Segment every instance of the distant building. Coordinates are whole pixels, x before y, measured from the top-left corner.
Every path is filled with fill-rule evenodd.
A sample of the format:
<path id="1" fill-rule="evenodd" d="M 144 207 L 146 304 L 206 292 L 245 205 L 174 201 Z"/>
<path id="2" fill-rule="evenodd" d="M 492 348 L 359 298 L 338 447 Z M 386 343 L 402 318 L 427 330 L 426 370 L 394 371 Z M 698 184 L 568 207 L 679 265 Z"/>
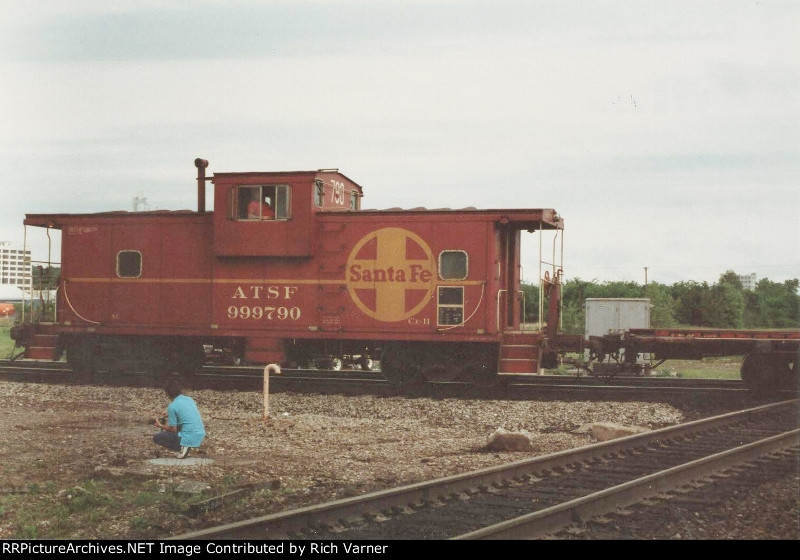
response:
<path id="1" fill-rule="evenodd" d="M 756 287 L 757 279 L 756 273 L 752 273 L 748 275 L 737 275 L 740 282 L 745 290 L 753 291 Z"/>
<path id="2" fill-rule="evenodd" d="M 21 286 L 30 281 L 31 275 L 31 256 L 29 250 L 15 249 L 10 242 L 0 242 L 0 285 L 17 285 Z"/>

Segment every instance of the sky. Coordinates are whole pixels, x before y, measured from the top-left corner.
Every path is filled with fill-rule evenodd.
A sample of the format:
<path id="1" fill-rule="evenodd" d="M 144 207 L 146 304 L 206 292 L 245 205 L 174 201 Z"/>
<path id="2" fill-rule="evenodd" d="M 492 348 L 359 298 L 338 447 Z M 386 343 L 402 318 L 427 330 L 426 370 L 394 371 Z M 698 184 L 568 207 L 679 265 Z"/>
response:
<path id="1" fill-rule="evenodd" d="M 714 282 L 727 270 L 782 282 L 800 275 L 800 1 L 760 1 L 395 0 L 182 1 L 0 0 L 0 157 L 2 200 L 0 240 L 22 245 L 25 213 L 77 213 L 132 209 L 134 197 L 145 197 L 149 209 L 196 209 L 195 157 L 210 160 L 208 173 L 336 168 L 365 188 L 364 208 L 555 208 L 564 219 L 564 278 L 592 281 Z M 539 242 L 524 244 L 525 281 L 535 281 Z M 39 228 L 27 228 L 35 259 L 46 258 L 45 237 Z"/>

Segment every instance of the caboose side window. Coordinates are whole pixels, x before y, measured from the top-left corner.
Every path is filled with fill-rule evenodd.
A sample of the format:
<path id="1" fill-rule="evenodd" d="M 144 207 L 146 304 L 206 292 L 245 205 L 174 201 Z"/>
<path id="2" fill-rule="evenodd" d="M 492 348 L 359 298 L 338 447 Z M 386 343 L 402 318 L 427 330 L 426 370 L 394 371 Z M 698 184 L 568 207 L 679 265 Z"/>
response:
<path id="1" fill-rule="evenodd" d="M 274 187 L 275 191 L 275 219 L 286 219 L 289 217 L 290 199 L 290 187 L 283 185 L 285 186 L 278 186 Z"/>
<path id="2" fill-rule="evenodd" d="M 350 192 L 350 211 L 354 211 L 358 210 L 358 192 L 354 190 Z"/>
<path id="3" fill-rule="evenodd" d="M 468 272 L 468 260 L 467 253 L 463 251 L 456 251 L 443 251 L 439 257 L 439 273 L 442 280 L 462 280 L 467 278 Z"/>
<path id="4" fill-rule="evenodd" d="M 125 250 L 118 252 L 116 266 L 117 276 L 120 278 L 137 278 L 141 276 L 142 268 L 142 256 L 139 251 L 131 250 Z"/>
<path id="5" fill-rule="evenodd" d="M 322 207 L 324 199 L 324 185 L 322 180 L 317 179 L 315 182 L 315 196 L 314 200 L 317 207 Z"/>
<path id="6" fill-rule="evenodd" d="M 450 325 L 459 325 L 463 323 L 464 299 L 464 290 L 462 286 L 455 287 L 438 287 L 438 306 L 437 321 L 439 326 Z"/>
<path id="7" fill-rule="evenodd" d="M 235 218 L 239 220 L 252 220 L 256 221 L 271 220 L 284 220 L 290 218 L 291 198 L 291 190 L 289 185 L 241 185 L 234 188 L 235 199 L 232 203 L 232 207 L 235 207 Z"/>

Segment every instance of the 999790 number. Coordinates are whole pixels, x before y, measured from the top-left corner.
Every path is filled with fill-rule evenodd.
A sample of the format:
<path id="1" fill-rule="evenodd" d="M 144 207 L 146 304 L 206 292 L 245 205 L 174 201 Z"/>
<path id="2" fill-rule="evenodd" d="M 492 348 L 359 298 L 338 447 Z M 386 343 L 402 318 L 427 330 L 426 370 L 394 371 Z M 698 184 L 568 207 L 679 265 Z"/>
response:
<path id="1" fill-rule="evenodd" d="M 229 306 L 227 310 L 227 315 L 229 319 L 277 320 L 298 320 L 301 316 L 301 311 L 299 307 L 293 307 L 289 308 L 285 307 L 257 306 Z"/>

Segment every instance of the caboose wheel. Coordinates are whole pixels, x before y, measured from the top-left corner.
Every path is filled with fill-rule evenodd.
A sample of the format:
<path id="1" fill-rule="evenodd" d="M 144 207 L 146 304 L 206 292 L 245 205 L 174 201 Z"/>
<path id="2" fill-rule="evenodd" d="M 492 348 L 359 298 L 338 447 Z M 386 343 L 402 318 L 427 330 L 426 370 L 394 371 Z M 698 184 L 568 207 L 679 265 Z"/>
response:
<path id="1" fill-rule="evenodd" d="M 66 349 L 66 360 L 72 369 L 75 376 L 83 380 L 91 381 L 93 377 L 94 363 L 94 348 L 91 342 L 87 340 L 80 339 L 69 342 Z"/>
<path id="2" fill-rule="evenodd" d="M 798 390 L 798 385 L 797 368 L 793 367 L 792 360 L 789 356 L 775 356 L 775 368 L 776 382 L 779 389 L 790 390 Z"/>
<path id="3" fill-rule="evenodd" d="M 341 358 L 337 357 L 334 357 L 330 359 L 330 369 L 335 371 L 339 371 L 341 370 L 343 366 L 343 362 Z"/>
<path id="4" fill-rule="evenodd" d="M 381 370 L 384 376 L 389 382 L 399 385 L 408 384 L 419 379 L 420 372 L 419 361 L 415 358 L 413 349 L 398 343 L 389 344 L 383 349 L 380 360 L 381 362 Z"/>
<path id="5" fill-rule="evenodd" d="M 358 362 L 361 369 L 367 371 L 371 371 L 373 366 L 373 362 L 370 358 L 366 357 L 361 357 Z"/>
<path id="6" fill-rule="evenodd" d="M 429 382 L 445 382 L 454 380 L 458 376 L 459 372 L 457 366 L 451 363 L 439 362 L 434 362 L 425 366 L 422 371 L 423 377 Z"/>
<path id="7" fill-rule="evenodd" d="M 487 388 L 500 384 L 501 378 L 498 374 L 496 349 L 488 345 L 470 345 L 461 345 L 453 354 L 454 365 L 460 365 L 459 379 L 469 382 L 477 386 Z"/>
<path id="8" fill-rule="evenodd" d="M 153 348 L 150 352 L 151 355 L 143 354 L 143 361 L 152 362 L 151 368 L 157 375 L 167 371 L 173 371 L 188 376 L 192 375 L 200 371 L 205 362 L 205 352 L 202 344 L 189 340 L 184 341 L 173 341 L 160 352 Z"/>
<path id="9" fill-rule="evenodd" d="M 493 387 L 499 384 L 500 378 L 495 368 L 489 361 L 478 360 L 466 365 L 463 370 L 462 375 L 467 379 L 477 386 L 485 388 Z"/>

